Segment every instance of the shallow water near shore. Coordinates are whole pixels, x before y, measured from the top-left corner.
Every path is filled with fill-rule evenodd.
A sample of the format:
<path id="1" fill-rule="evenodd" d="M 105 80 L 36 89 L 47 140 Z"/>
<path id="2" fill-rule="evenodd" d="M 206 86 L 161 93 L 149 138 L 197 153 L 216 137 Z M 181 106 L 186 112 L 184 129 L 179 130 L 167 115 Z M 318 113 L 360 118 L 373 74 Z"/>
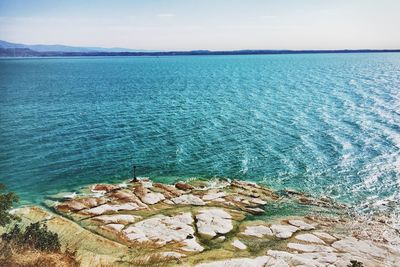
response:
<path id="1" fill-rule="evenodd" d="M 361 206 L 388 201 L 398 202 L 400 189 L 400 53 L 376 54 L 275 55 L 257 56 L 150 57 L 11 59 L 0 59 L 0 181 L 19 194 L 23 203 L 42 203 L 44 196 L 59 192 L 74 190 L 83 185 L 98 182 L 118 182 L 130 177 L 130 170 L 133 163 L 138 166 L 138 174 L 166 183 L 193 177 L 228 177 L 260 182 L 276 189 L 291 188 L 317 195 L 326 195 L 347 203 Z"/>

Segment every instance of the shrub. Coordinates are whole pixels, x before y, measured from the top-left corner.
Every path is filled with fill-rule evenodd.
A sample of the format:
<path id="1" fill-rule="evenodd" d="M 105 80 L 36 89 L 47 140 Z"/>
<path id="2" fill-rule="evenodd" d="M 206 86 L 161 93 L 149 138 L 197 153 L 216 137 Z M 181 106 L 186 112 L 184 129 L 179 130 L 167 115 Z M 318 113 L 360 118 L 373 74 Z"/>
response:
<path id="1" fill-rule="evenodd" d="M 41 225 L 38 221 L 37 223 L 33 223 L 27 227 L 23 235 L 23 243 L 24 243 L 39 250 L 46 251 L 60 251 L 60 244 L 58 234 L 52 232 L 47 229 L 47 225 Z"/>
<path id="2" fill-rule="evenodd" d="M 48 230 L 46 225 L 42 225 L 39 223 L 32 223 L 23 231 L 21 231 L 20 226 L 16 224 L 10 231 L 5 233 L 0 236 L 2 240 L 9 245 L 15 245 L 23 247 L 28 247 L 39 250 L 44 251 L 51 251 L 55 252 L 60 250 L 60 244 L 58 234 L 52 232 Z M 9 213 L 10 210 L 15 203 L 18 202 L 18 196 L 12 192 L 6 193 L 0 193 L 0 226 L 5 226 L 9 224 L 12 220 L 18 219 L 17 217 Z M 0 191 L 5 189 L 4 185 L 0 183 Z"/>
<path id="3" fill-rule="evenodd" d="M 38 222 L 36 223 L 32 223 L 24 230 L 26 231 L 21 231 L 20 227 L 17 225 L 14 226 L 11 231 L 10 231 L 1 235 L 2 240 L 11 245 L 15 245 L 19 247 L 26 247 L 43 251 L 54 252 L 58 252 L 60 249 L 60 244 L 58 234 L 52 232 L 48 230 L 46 225 L 42 225 Z"/>
<path id="4" fill-rule="evenodd" d="M 0 182 L 0 227 L 6 227 L 11 230 L 0 235 L 0 266 L 50 266 L 78 266 L 74 253 L 67 251 L 63 253 L 60 250 L 60 243 L 58 234 L 49 231 L 46 224 L 38 223 L 32 223 L 24 229 L 17 223 L 9 224 L 14 220 L 20 221 L 20 219 L 9 212 L 13 205 L 19 200 L 15 193 L 1 193 L 6 187 Z"/>
<path id="5" fill-rule="evenodd" d="M 7 193 L 1 193 L 0 196 L 0 226 L 5 226 L 10 223 L 13 219 L 17 219 L 15 218 L 17 217 L 9 213 L 9 211 L 12 207 L 14 203 L 18 202 L 18 197 L 15 193 L 11 192 Z M 4 185 L 0 183 L 0 191 L 4 190 L 5 186 Z"/>
<path id="6" fill-rule="evenodd" d="M 1 236 L 2 240 L 8 243 L 19 243 L 21 242 L 22 234 L 19 225 L 14 225 L 14 227 L 8 232 L 2 234 Z"/>

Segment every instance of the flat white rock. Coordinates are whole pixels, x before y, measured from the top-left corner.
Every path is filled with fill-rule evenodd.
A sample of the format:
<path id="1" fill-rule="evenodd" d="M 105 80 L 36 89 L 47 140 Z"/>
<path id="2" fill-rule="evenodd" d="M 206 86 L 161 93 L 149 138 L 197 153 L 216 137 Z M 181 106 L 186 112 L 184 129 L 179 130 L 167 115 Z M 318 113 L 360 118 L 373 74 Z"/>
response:
<path id="1" fill-rule="evenodd" d="M 259 237 L 261 238 L 262 237 L 265 235 L 272 236 L 273 234 L 270 228 L 266 226 L 262 225 L 258 225 L 260 226 L 247 226 L 244 232 L 242 233 L 245 235 Z"/>
<path id="2" fill-rule="evenodd" d="M 300 234 L 295 236 L 295 239 L 302 241 L 313 243 L 321 244 L 325 244 L 325 242 L 323 240 L 316 236 L 312 234 L 307 233 L 305 234 Z"/>
<path id="3" fill-rule="evenodd" d="M 285 266 L 293 266 L 314 267 L 324 267 L 329 266 L 328 264 L 324 264 L 319 262 L 312 258 L 308 257 L 303 257 L 304 254 L 292 254 L 284 251 L 280 251 L 270 250 L 266 254 L 275 260 L 275 262 L 270 262 L 266 266 L 282 267 Z"/>
<path id="4" fill-rule="evenodd" d="M 108 212 L 112 211 L 113 212 L 123 210 L 136 210 L 140 208 L 136 203 L 126 203 L 122 204 L 115 204 L 117 205 L 104 204 L 97 207 L 82 211 L 85 213 L 91 214 L 98 215 Z"/>
<path id="5" fill-rule="evenodd" d="M 127 228 L 123 231 L 125 235 L 129 240 L 134 241 L 141 242 L 145 242 L 149 241 L 154 242 L 159 245 L 164 245 L 171 242 L 180 242 L 184 240 L 189 237 L 193 237 L 194 233 L 194 230 L 192 226 L 193 220 L 191 213 L 187 212 L 188 213 L 183 213 L 173 216 L 157 215 L 139 222 Z"/>
<path id="6" fill-rule="evenodd" d="M 298 256 L 299 257 L 307 259 L 311 259 L 316 261 L 322 264 L 326 264 L 326 265 L 335 263 L 338 259 L 336 253 L 330 252 L 315 252 L 313 253 L 305 253 L 297 254 Z"/>
<path id="7" fill-rule="evenodd" d="M 220 237 L 216 238 L 216 240 L 221 242 L 225 241 L 226 237 L 224 236 L 218 236 Z"/>
<path id="8" fill-rule="evenodd" d="M 370 241 L 362 240 L 357 240 L 356 238 L 350 237 L 348 238 L 337 241 L 332 244 L 332 247 L 336 248 L 338 250 L 343 252 L 347 252 L 358 256 L 363 257 L 367 255 L 370 255 L 374 257 L 385 258 L 387 257 L 387 251 L 377 246 Z"/>
<path id="9" fill-rule="evenodd" d="M 197 221 L 196 225 L 199 233 L 205 235 L 212 237 L 216 236 L 218 234 L 225 234 L 232 230 L 233 228 L 231 217 L 231 215 L 222 209 L 215 208 L 206 209 L 200 210 L 196 217 Z"/>
<path id="10" fill-rule="evenodd" d="M 301 229 L 299 230 L 312 230 L 316 228 L 312 225 L 305 222 L 301 220 L 288 220 L 289 224 L 290 224 L 299 228 Z"/>
<path id="11" fill-rule="evenodd" d="M 310 245 L 295 243 L 288 243 L 287 246 L 288 248 L 302 252 L 331 252 L 335 251 L 335 249 L 331 247 L 320 245 Z"/>
<path id="12" fill-rule="evenodd" d="M 226 193 L 224 192 L 218 192 L 216 193 L 210 193 L 203 196 L 202 199 L 205 201 L 211 201 L 216 199 L 221 198 L 226 196 Z"/>
<path id="13" fill-rule="evenodd" d="M 145 177 L 141 178 L 138 178 L 140 183 L 144 186 L 143 187 L 147 188 L 151 188 L 153 187 L 153 183 L 152 182 L 149 178 Z"/>
<path id="14" fill-rule="evenodd" d="M 325 232 L 313 232 L 314 235 L 320 238 L 325 241 L 330 242 L 336 241 L 337 239 L 331 235 Z"/>
<path id="15" fill-rule="evenodd" d="M 148 193 L 140 200 L 145 203 L 151 205 L 155 204 L 165 199 L 165 196 L 163 194 L 159 193 Z"/>
<path id="16" fill-rule="evenodd" d="M 264 213 L 264 210 L 260 208 L 248 208 L 245 210 L 251 213 L 257 214 L 261 214 Z"/>
<path id="17" fill-rule="evenodd" d="M 181 242 L 181 244 L 184 245 L 180 248 L 184 251 L 193 252 L 200 252 L 204 250 L 204 248 L 194 239 L 196 238 L 192 238 L 190 239 L 186 239 Z"/>
<path id="18" fill-rule="evenodd" d="M 201 206 L 205 205 L 205 202 L 201 199 L 198 197 L 191 194 L 187 194 L 171 199 L 175 204 L 190 205 Z"/>
<path id="19" fill-rule="evenodd" d="M 243 250 L 247 248 L 247 246 L 239 240 L 238 239 L 234 239 L 234 241 L 232 243 L 233 246 L 241 250 Z"/>
<path id="20" fill-rule="evenodd" d="M 294 233 L 300 229 L 296 227 L 291 225 L 281 225 L 275 224 L 270 227 L 270 228 L 275 236 L 279 238 L 284 239 L 290 238 L 293 234 Z"/>
<path id="21" fill-rule="evenodd" d="M 249 201 L 256 204 L 263 205 L 267 204 L 267 202 L 262 200 L 258 198 L 253 198 Z"/>

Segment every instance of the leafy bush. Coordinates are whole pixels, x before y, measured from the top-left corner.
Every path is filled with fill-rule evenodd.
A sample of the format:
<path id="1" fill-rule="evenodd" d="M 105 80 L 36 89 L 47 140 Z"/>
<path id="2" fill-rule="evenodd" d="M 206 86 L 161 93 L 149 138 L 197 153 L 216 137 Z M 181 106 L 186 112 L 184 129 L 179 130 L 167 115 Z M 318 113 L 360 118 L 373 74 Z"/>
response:
<path id="1" fill-rule="evenodd" d="M 58 234 L 52 232 L 47 229 L 47 225 L 42 225 L 38 223 L 33 223 L 27 227 L 23 236 L 23 242 L 39 250 L 46 251 L 60 251 L 60 244 Z"/>
<path id="2" fill-rule="evenodd" d="M 4 233 L 1 236 L 2 240 L 8 243 L 17 243 L 17 244 L 21 243 L 22 234 L 20 229 L 19 225 L 14 225 L 14 226 L 11 231 Z"/>
<path id="3" fill-rule="evenodd" d="M 46 225 L 42 225 L 38 222 L 36 223 L 32 223 L 23 231 L 21 231 L 20 227 L 17 225 L 10 231 L 1 235 L 2 240 L 12 245 L 16 245 L 20 247 L 27 247 L 43 251 L 55 252 L 60 251 L 60 244 L 58 234 L 52 232 L 48 230 Z"/>
<path id="4" fill-rule="evenodd" d="M 11 222 L 13 220 L 17 218 L 13 215 L 8 212 L 12 207 L 14 203 L 18 202 L 18 197 L 15 193 L 11 192 L 7 193 L 1 193 L 0 196 L 0 226 L 5 226 Z M 4 190 L 5 186 L 4 185 L 0 183 L 0 191 Z"/>
<path id="5" fill-rule="evenodd" d="M 48 230 L 46 225 L 43 225 L 37 222 L 30 224 L 23 232 L 18 224 L 17 224 L 8 232 L 1 235 L 1 239 L 5 242 L 7 247 L 12 246 L 27 247 L 43 251 L 50 251 L 54 252 L 60 250 L 60 244 L 58 234 L 52 232 Z M 0 226 L 4 227 L 12 222 L 13 220 L 18 219 L 17 217 L 9 213 L 9 212 L 12 207 L 18 200 L 18 196 L 12 192 L 6 193 L 0 193 Z M 0 190 L 4 190 L 5 186 L 2 184 L 0 184 Z"/>

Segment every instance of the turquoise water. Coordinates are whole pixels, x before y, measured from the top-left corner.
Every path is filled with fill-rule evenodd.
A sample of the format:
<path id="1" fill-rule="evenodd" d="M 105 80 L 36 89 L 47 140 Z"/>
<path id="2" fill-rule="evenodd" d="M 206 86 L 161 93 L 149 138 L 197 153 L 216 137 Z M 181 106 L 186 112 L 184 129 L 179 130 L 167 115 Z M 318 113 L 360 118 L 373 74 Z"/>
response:
<path id="1" fill-rule="evenodd" d="M 400 200 L 400 54 L 340 54 L 294 55 L 151 57 L 0 59 L 0 181 L 19 193 L 23 203 L 39 203 L 46 194 L 73 189 L 84 184 L 109 181 L 119 181 L 128 178 L 133 161 L 138 167 L 138 174 L 169 182 L 185 177 L 228 177 L 263 182 L 277 189 L 289 187 L 319 195 L 327 195 L 346 202 L 361 205 L 379 200 Z"/>

